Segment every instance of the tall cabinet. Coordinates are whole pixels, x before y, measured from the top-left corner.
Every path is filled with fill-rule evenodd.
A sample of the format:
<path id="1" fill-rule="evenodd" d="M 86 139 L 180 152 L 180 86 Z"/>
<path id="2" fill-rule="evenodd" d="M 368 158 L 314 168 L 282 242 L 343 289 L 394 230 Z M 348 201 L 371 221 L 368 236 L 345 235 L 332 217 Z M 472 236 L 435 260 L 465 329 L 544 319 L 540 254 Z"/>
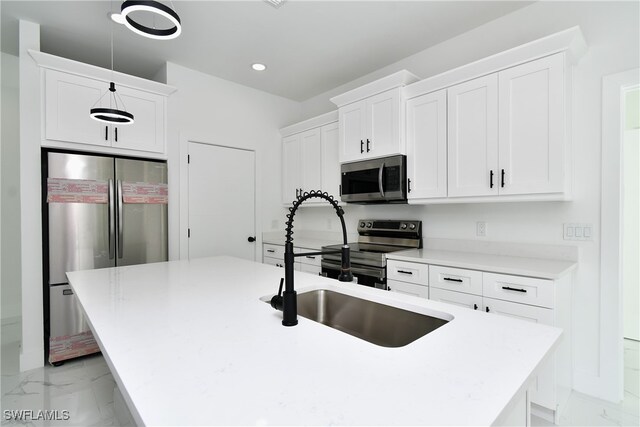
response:
<path id="1" fill-rule="evenodd" d="M 339 200 L 340 172 L 340 166 L 338 162 L 338 133 L 337 112 L 334 111 L 281 129 L 282 141 L 282 203 L 290 206 L 295 199 L 306 192 L 313 190 L 326 192 Z M 318 205 L 326 203 L 319 199 L 310 199 L 300 206 Z"/>

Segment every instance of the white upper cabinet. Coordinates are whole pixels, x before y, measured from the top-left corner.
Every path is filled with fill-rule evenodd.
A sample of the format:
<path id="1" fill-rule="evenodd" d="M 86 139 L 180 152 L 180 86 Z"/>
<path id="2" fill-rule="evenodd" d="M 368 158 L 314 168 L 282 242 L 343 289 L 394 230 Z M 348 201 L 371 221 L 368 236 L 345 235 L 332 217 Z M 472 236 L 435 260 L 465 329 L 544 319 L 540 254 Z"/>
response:
<path id="1" fill-rule="evenodd" d="M 553 193 L 563 191 L 564 179 L 564 145 L 565 141 L 564 116 L 564 63 L 562 53 L 551 56 L 510 68 L 499 73 L 499 154 L 500 174 L 504 170 L 504 187 L 501 180 L 500 194 L 520 194 Z"/>
<path id="2" fill-rule="evenodd" d="M 45 89 L 45 139 L 51 141 L 66 142 L 157 153 L 165 153 L 164 117 L 165 105 L 165 97 L 160 95 L 116 84 L 116 92 L 119 96 L 118 101 L 122 101 L 124 105 L 110 105 L 111 99 L 110 94 L 104 95 L 108 88 L 108 82 L 53 70 L 46 70 Z M 134 123 L 123 125 L 102 123 L 89 117 L 89 111 L 93 106 L 124 109 L 134 115 Z"/>
<path id="3" fill-rule="evenodd" d="M 321 177 L 322 182 L 321 189 L 338 200 L 340 199 L 340 180 L 341 176 L 340 169 L 340 165 L 338 160 L 339 156 L 339 127 L 337 122 L 335 122 L 321 127 L 321 164 L 322 168 Z"/>
<path id="4" fill-rule="evenodd" d="M 366 101 L 360 101 L 346 106 L 339 109 L 339 138 L 340 142 L 339 155 L 339 162 L 347 162 L 363 158 L 365 151 L 366 135 Z"/>
<path id="5" fill-rule="evenodd" d="M 112 146 L 120 148 L 161 153 L 165 151 L 164 146 L 165 142 L 164 125 L 165 97 L 155 94 L 126 87 L 119 87 L 117 91 L 125 105 L 127 110 L 133 114 L 135 119 L 133 124 L 123 126 L 119 125 L 113 125 Z"/>
<path id="6" fill-rule="evenodd" d="M 45 139 L 106 146 L 111 146 L 108 129 L 108 125 L 96 121 L 89 116 L 89 110 L 94 107 L 106 107 L 101 104 L 95 105 L 108 87 L 104 82 L 84 77 L 47 69 L 45 83 Z"/>
<path id="7" fill-rule="evenodd" d="M 176 89 L 164 84 L 89 65 L 37 51 L 30 50 L 29 54 L 42 69 L 44 88 L 42 94 L 42 106 L 44 113 L 42 125 L 42 139 L 41 143 L 43 147 L 139 157 L 166 159 L 166 108 L 167 98 Z M 89 114 L 90 109 L 95 107 L 123 109 L 134 115 L 134 124 L 109 124 L 92 119 Z M 117 105 L 113 105 L 113 98 L 109 90 L 109 84 L 112 80 L 115 84 Z"/>
<path id="8" fill-rule="evenodd" d="M 337 112 L 332 112 L 288 127 L 280 130 L 283 136 L 282 143 L 282 203 L 290 206 L 294 200 L 301 195 L 312 190 L 326 192 L 339 199 L 340 171 L 340 165 L 338 161 L 338 133 Z M 326 205 L 325 201 L 318 198 L 312 198 L 304 202 L 301 206 L 318 205 Z"/>
<path id="9" fill-rule="evenodd" d="M 409 200 L 447 197 L 447 106 L 446 89 L 421 96 L 407 101 L 406 106 L 407 169 L 408 180 L 407 184 Z"/>
<path id="10" fill-rule="evenodd" d="M 493 195 L 498 195 L 497 175 L 498 171 L 498 77 L 496 73 L 448 88 L 448 197 L 480 196 Z"/>
<path id="11" fill-rule="evenodd" d="M 339 112 L 340 134 L 341 140 L 340 163 L 403 153 L 400 144 L 400 98 L 399 89 L 394 89 L 340 108 Z"/>
<path id="12" fill-rule="evenodd" d="M 563 54 L 555 54 L 448 88 L 448 197 L 525 195 L 560 193 L 564 191 L 565 166 L 564 155 L 566 141 L 565 134 Z"/>
<path id="13" fill-rule="evenodd" d="M 402 86 L 418 81 L 418 77 L 404 70 L 330 99 L 339 107 L 339 162 L 343 163 L 406 153 L 404 137 L 404 99 L 402 95 Z"/>

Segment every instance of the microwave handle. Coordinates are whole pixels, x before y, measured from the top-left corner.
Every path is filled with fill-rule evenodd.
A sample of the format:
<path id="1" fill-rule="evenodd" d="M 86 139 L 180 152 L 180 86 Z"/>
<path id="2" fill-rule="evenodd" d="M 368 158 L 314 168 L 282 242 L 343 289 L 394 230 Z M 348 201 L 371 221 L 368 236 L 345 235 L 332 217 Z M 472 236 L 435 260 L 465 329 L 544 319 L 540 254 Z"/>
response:
<path id="1" fill-rule="evenodd" d="M 381 197 L 385 198 L 383 183 L 383 172 L 385 165 L 384 161 L 379 167 L 378 174 L 378 178 L 379 190 Z"/>

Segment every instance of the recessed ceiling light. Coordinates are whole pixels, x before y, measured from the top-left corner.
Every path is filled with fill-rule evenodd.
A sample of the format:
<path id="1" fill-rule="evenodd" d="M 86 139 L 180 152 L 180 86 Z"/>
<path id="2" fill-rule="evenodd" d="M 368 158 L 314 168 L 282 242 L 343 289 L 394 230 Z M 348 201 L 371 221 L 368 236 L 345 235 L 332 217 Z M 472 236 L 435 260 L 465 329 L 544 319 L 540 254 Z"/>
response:
<path id="1" fill-rule="evenodd" d="M 259 63 L 256 63 L 252 64 L 252 69 L 256 71 L 263 71 L 267 69 L 266 65 Z"/>
<path id="2" fill-rule="evenodd" d="M 123 24 L 125 23 L 125 19 L 121 14 L 117 13 L 110 13 L 109 16 L 111 19 L 113 21 L 119 24 Z"/>

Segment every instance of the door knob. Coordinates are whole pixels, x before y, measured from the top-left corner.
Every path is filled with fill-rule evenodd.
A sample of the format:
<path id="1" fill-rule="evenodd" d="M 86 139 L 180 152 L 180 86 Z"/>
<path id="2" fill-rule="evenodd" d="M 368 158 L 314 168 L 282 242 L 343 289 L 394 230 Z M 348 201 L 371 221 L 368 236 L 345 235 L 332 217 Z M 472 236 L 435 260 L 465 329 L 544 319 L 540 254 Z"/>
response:
<path id="1" fill-rule="evenodd" d="M 247 238 L 248 242 L 255 242 L 256 240 L 256 238 L 252 236 L 251 236 Z"/>

